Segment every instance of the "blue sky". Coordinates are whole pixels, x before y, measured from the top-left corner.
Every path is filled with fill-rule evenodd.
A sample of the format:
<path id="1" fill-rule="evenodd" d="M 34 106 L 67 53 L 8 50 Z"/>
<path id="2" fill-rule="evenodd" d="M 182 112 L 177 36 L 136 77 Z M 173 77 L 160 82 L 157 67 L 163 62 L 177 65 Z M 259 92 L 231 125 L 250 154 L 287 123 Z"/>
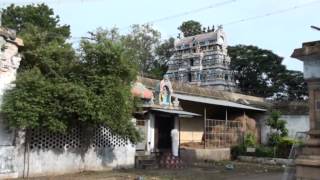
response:
<path id="1" fill-rule="evenodd" d="M 301 46 L 302 42 L 319 40 L 320 36 L 320 31 L 311 30 L 310 25 L 320 26 L 320 17 L 319 13 L 320 5 L 320 0 L 225 0 L 160 0 L 101 0 L 49 0 L 45 1 L 31 0 L 0 0 L 0 6 L 3 7 L 9 3 L 14 3 L 23 4 L 31 2 L 45 2 L 54 9 L 55 13 L 59 15 L 62 23 L 71 25 L 72 36 L 76 37 L 85 36 L 87 31 L 93 30 L 99 27 L 110 28 L 115 26 L 121 29 L 121 33 L 126 33 L 130 29 L 126 28 L 132 24 L 142 24 L 157 19 L 217 4 L 226 2 L 225 4 L 214 8 L 209 8 L 196 13 L 192 13 L 163 21 L 154 23 L 153 27 L 159 30 L 164 38 L 171 36 L 176 37 L 178 32 L 177 27 L 184 21 L 192 19 L 200 22 L 205 26 L 224 24 L 237 20 L 257 16 L 276 11 L 303 5 L 303 7 L 288 11 L 284 13 L 277 14 L 239 23 L 224 26 L 227 36 L 228 44 L 233 45 L 240 44 L 255 45 L 261 48 L 268 49 L 285 58 L 283 63 L 290 69 L 295 70 L 303 70 L 303 64 L 297 60 L 290 58 L 293 49 Z M 304 6 L 308 2 L 313 4 Z"/>

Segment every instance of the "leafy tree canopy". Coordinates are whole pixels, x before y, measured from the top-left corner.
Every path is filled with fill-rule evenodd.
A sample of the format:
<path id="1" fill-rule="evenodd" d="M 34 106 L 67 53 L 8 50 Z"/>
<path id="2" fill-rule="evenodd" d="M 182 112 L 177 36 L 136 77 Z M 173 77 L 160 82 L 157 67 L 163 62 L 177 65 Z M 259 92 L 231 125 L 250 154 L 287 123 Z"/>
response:
<path id="1" fill-rule="evenodd" d="M 168 39 L 164 41 L 155 49 L 156 61 L 155 60 L 149 74 L 154 78 L 161 79 L 168 69 L 168 64 L 170 60 L 174 53 L 174 43 L 175 39 L 171 37 L 171 38 Z"/>
<path id="2" fill-rule="evenodd" d="M 47 6 L 43 5 L 9 6 L 4 12 L 4 26 L 8 25 L 12 28 L 16 27 L 20 28 L 18 32 L 23 38 L 25 43 L 25 48 L 21 50 L 24 57 L 22 61 L 24 64 L 17 76 L 16 87 L 6 92 L 3 101 L 2 111 L 11 126 L 22 128 L 46 128 L 51 131 L 56 132 L 66 132 L 68 128 L 76 124 L 82 125 L 85 127 L 99 124 L 103 124 L 107 126 L 114 132 L 124 137 L 128 137 L 133 143 L 139 141 L 139 136 L 131 121 L 131 117 L 133 105 L 133 99 L 130 92 L 131 82 L 136 78 L 137 70 L 135 61 L 131 59 L 130 51 L 126 50 L 124 46 L 120 41 L 116 41 L 113 35 L 117 35 L 112 31 L 99 31 L 92 33 L 88 40 L 81 40 L 79 53 L 78 57 L 70 44 L 66 43 L 66 39 L 69 34 L 69 27 L 65 26 L 68 32 L 67 34 L 55 33 L 50 33 L 62 28 L 59 25 L 59 20 Z M 17 16 L 17 19 L 25 19 L 31 21 L 26 25 L 17 25 L 23 21 L 9 21 L 11 16 Z M 44 24 L 34 20 L 38 18 L 38 13 L 41 13 L 41 20 Z"/>
<path id="3" fill-rule="evenodd" d="M 160 32 L 154 29 L 149 25 L 133 25 L 132 28 L 131 32 L 127 35 L 122 37 L 122 39 L 124 46 L 128 49 L 135 50 L 136 52 L 133 57 L 138 63 L 140 67 L 140 72 L 141 74 L 146 73 L 152 68 L 152 65 L 155 60 L 155 56 L 153 52 L 153 51 L 160 43 Z"/>
<path id="4" fill-rule="evenodd" d="M 128 50 L 126 51 L 131 51 L 132 59 L 139 64 L 140 74 L 144 76 L 149 76 L 155 78 L 160 78 L 166 73 L 167 69 L 167 64 L 169 60 L 173 54 L 174 44 L 174 38 L 170 38 L 167 40 L 161 41 L 161 36 L 160 32 L 154 29 L 149 25 L 133 25 L 130 33 L 126 35 L 121 36 L 120 40 L 124 46 Z"/>
<path id="5" fill-rule="evenodd" d="M 281 80 L 283 84 L 284 88 L 284 93 L 278 93 L 278 99 L 282 99 L 291 101 L 298 100 L 305 100 L 308 96 L 307 85 L 304 79 L 303 74 L 303 73 L 299 71 L 287 70 L 286 71 L 283 75 L 282 74 Z"/>
<path id="6" fill-rule="evenodd" d="M 64 25 L 62 26 L 58 24 L 60 20 L 59 16 L 55 15 L 53 9 L 44 4 L 32 5 L 20 6 L 16 6 L 13 4 L 3 10 L 2 23 L 8 28 L 14 29 L 20 34 L 24 32 L 28 32 L 28 26 L 33 25 L 38 27 L 39 29 L 49 31 L 53 34 L 61 34 L 67 38 L 70 34 L 70 29 L 69 25 Z"/>
<path id="7" fill-rule="evenodd" d="M 203 33 L 202 32 L 202 26 L 198 21 L 190 20 L 188 21 L 186 21 L 181 24 L 178 28 L 178 30 L 180 30 L 183 34 L 184 37 L 193 36 L 199 34 Z"/>
<path id="8" fill-rule="evenodd" d="M 231 68 L 235 73 L 235 78 L 238 82 L 238 88 L 244 93 L 257 96 L 266 97 L 270 97 L 277 96 L 278 99 L 287 99 L 291 100 L 296 99 L 301 99 L 305 97 L 307 91 L 302 75 L 303 74 L 296 71 L 288 71 L 285 66 L 281 64 L 283 59 L 283 58 L 275 54 L 271 51 L 259 48 L 255 46 L 239 45 L 231 46 L 228 48 L 228 52 L 231 58 Z"/>

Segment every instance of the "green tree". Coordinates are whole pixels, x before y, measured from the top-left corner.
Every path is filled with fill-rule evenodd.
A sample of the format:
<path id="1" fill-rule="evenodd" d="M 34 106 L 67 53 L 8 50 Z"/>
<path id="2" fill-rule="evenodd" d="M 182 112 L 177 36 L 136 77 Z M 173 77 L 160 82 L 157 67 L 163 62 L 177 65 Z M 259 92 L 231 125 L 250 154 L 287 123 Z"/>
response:
<path id="1" fill-rule="evenodd" d="M 165 63 L 168 63 L 169 59 L 173 56 L 174 52 L 174 43 L 175 39 L 171 37 L 168 39 L 163 41 L 155 50 L 156 55 L 158 56 L 158 60 Z"/>
<path id="2" fill-rule="evenodd" d="M 267 121 L 266 125 L 270 126 L 271 130 L 270 136 L 269 139 L 269 144 L 273 146 L 277 146 L 280 143 L 281 139 L 282 138 L 287 136 L 288 134 L 288 130 L 286 127 L 286 121 L 280 119 L 281 115 L 282 114 L 278 111 L 272 111 L 270 116 L 267 120 Z"/>
<path id="3" fill-rule="evenodd" d="M 131 116 L 133 109 L 133 98 L 131 94 L 131 84 L 135 79 L 137 75 L 137 70 L 136 63 L 131 58 L 131 54 L 128 53 L 121 42 L 117 42 L 102 35 L 101 36 L 98 31 L 95 41 L 84 40 L 81 42 L 80 55 L 81 53 L 79 64 L 74 71 L 75 73 L 72 79 L 73 82 L 81 82 L 89 92 L 90 98 L 89 104 L 92 109 L 90 109 L 86 112 L 87 116 L 83 116 L 90 123 L 106 124 L 114 132 L 125 137 L 129 137 L 132 142 L 137 142 L 139 139 L 139 135 L 131 121 Z"/>
<path id="4" fill-rule="evenodd" d="M 286 71 L 281 78 L 281 80 L 284 86 L 285 86 L 284 90 L 285 89 L 284 93 L 280 93 L 282 94 L 282 97 L 279 98 L 290 101 L 299 100 L 305 100 L 308 95 L 307 85 L 304 79 L 303 74 L 303 73 L 299 71 L 287 70 Z"/>
<path id="5" fill-rule="evenodd" d="M 202 26 L 198 21 L 190 20 L 188 21 L 186 21 L 181 24 L 178 28 L 178 30 L 180 30 L 183 34 L 184 37 L 193 36 L 199 34 L 203 33 L 202 32 Z"/>
<path id="6" fill-rule="evenodd" d="M 284 92 L 283 82 L 280 77 L 286 72 L 285 66 L 281 64 L 283 59 L 283 58 L 275 54 L 271 51 L 259 48 L 255 46 L 238 45 L 236 46 L 231 46 L 227 49 L 231 58 L 231 69 L 236 72 L 235 79 L 239 82 L 238 86 L 243 93 L 264 97 L 270 97 L 279 92 Z"/>
<path id="7" fill-rule="evenodd" d="M 32 5 L 20 6 L 11 5 L 4 9 L 3 8 L 2 21 L 3 26 L 17 30 L 17 33 L 24 41 L 25 46 L 21 50 L 23 55 L 23 59 L 20 66 L 19 71 L 29 70 L 35 66 L 44 66 L 46 57 L 42 53 L 48 49 L 52 51 L 53 47 L 57 47 L 62 51 L 68 51 L 69 55 L 57 53 L 51 57 L 58 55 L 58 57 L 54 58 L 58 61 L 62 61 L 68 58 L 73 59 L 73 55 L 71 45 L 66 43 L 66 39 L 70 36 L 70 27 L 67 25 L 60 25 L 59 23 L 60 21 L 59 16 L 55 16 L 53 10 L 44 4 L 40 4 L 36 5 Z M 43 67 L 40 69 L 43 70 Z"/>
<path id="8" fill-rule="evenodd" d="M 55 15 L 53 9 L 44 4 L 32 5 L 20 6 L 16 6 L 13 4 L 2 10 L 2 21 L 3 25 L 9 28 L 16 30 L 20 34 L 28 30 L 28 25 L 36 25 L 39 29 L 49 31 L 53 34 L 61 34 L 67 38 L 70 34 L 70 28 L 67 24 L 62 26 L 58 24 L 60 20 L 59 16 Z"/>
<path id="9" fill-rule="evenodd" d="M 174 53 L 174 43 L 175 39 L 171 37 L 170 39 L 165 40 L 155 49 L 156 61 L 154 61 L 153 65 L 149 73 L 152 77 L 157 79 L 161 79 L 168 69 L 168 64 L 170 60 Z"/>
<path id="10" fill-rule="evenodd" d="M 54 132 L 66 132 L 68 128 L 76 124 L 85 127 L 91 127 L 99 124 L 103 124 L 110 128 L 112 132 L 128 138 L 133 142 L 139 141 L 139 135 L 131 121 L 131 117 L 133 105 L 133 99 L 130 92 L 131 82 L 136 78 L 137 72 L 136 63 L 131 60 L 131 54 L 118 39 L 114 35 L 118 35 L 112 30 L 106 33 L 98 31 L 91 34 L 88 40 L 81 40 L 79 54 L 77 57 L 70 44 L 66 43 L 67 36 L 57 33 L 50 33 L 60 28 L 59 22 L 53 14 L 45 13 L 43 18 L 52 19 L 57 20 L 54 27 L 42 26 L 35 23 L 30 23 L 26 26 L 21 26 L 18 32 L 24 38 L 25 46 L 22 50 L 24 64 L 20 72 L 18 73 L 15 88 L 8 90 L 4 96 L 2 110 L 8 122 L 12 127 L 25 128 L 45 128 Z M 30 9 L 40 13 L 45 5 L 29 5 L 27 6 L 15 7 L 10 14 L 22 14 L 21 19 L 31 18 L 29 14 L 17 12 L 29 12 Z M 34 18 L 37 18 L 37 13 L 34 13 Z M 8 9 L 12 9 L 11 5 Z M 14 23 L 10 25 L 13 27 Z"/>
<path id="11" fill-rule="evenodd" d="M 154 29 L 149 25 L 133 25 L 130 33 L 126 35 L 113 35 L 117 41 L 121 41 L 125 48 L 127 52 L 131 54 L 131 59 L 139 65 L 140 74 L 144 76 L 148 76 L 154 78 L 160 78 L 166 73 L 167 69 L 167 64 L 174 52 L 174 38 L 170 38 L 161 42 L 161 36 L 160 32 Z"/>
<path id="12" fill-rule="evenodd" d="M 283 58 L 269 50 L 261 49 L 255 46 L 239 45 L 235 46 L 231 46 L 228 48 L 228 52 L 231 58 L 231 68 L 235 73 L 235 78 L 238 82 L 238 86 L 240 90 L 244 93 L 257 96 L 266 97 L 273 97 L 277 100 L 304 100 L 307 96 L 307 87 L 304 81 L 302 72 L 287 70 L 286 68 L 282 63 Z"/>
<path id="13" fill-rule="evenodd" d="M 135 52 L 132 57 L 133 61 L 137 62 L 139 66 L 140 72 L 143 76 L 143 74 L 148 74 L 156 60 L 156 55 L 155 57 L 154 50 L 159 46 L 160 42 L 160 38 L 161 36 L 160 32 L 154 29 L 149 25 L 132 25 L 132 27 L 131 31 L 128 35 L 122 36 L 121 40 L 123 44 L 128 51 Z"/>

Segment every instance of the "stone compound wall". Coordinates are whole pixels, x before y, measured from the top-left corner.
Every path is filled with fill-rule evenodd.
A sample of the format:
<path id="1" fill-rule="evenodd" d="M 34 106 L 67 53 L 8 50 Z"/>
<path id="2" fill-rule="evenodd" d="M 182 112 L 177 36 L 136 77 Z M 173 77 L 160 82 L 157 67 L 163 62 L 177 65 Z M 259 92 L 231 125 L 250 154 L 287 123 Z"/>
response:
<path id="1" fill-rule="evenodd" d="M 286 126 L 288 130 L 288 133 L 289 137 L 294 138 L 295 138 L 297 132 L 305 132 L 309 130 L 309 115 L 282 115 L 280 119 L 284 120 L 287 122 Z M 260 118 L 261 130 L 261 143 L 266 144 L 268 139 L 268 134 L 270 133 L 270 129 L 266 124 L 267 116 L 264 116 Z"/>
<path id="2" fill-rule="evenodd" d="M 129 142 L 129 141 L 111 133 L 109 129 L 101 126 L 90 131 L 91 133 L 87 131 L 83 131 L 79 128 L 73 128 L 69 133 L 65 134 L 50 133 L 45 130 L 33 130 L 26 133 L 22 131 L 15 133 L 15 141 L 13 146 L 0 146 L 0 179 L 5 178 L 28 177 L 55 175 L 85 171 L 99 170 L 103 170 L 115 168 L 131 168 L 134 166 L 135 156 L 135 146 Z"/>
<path id="3" fill-rule="evenodd" d="M 230 148 L 223 148 L 205 149 L 199 149 L 201 148 L 196 149 L 188 148 L 183 148 L 185 149 L 180 149 L 180 151 L 181 159 L 187 163 L 190 163 L 200 161 L 221 161 L 230 160 Z"/>
<path id="4" fill-rule="evenodd" d="M 51 133 L 44 130 L 38 130 L 28 131 L 26 138 L 28 142 L 25 146 L 17 146 L 16 152 L 17 162 L 17 172 L 20 177 L 44 176 L 93 170 L 104 170 L 114 168 L 130 168 L 134 166 L 135 148 L 129 141 L 111 133 L 109 129 L 101 126 L 88 133 L 88 131 L 83 131 L 79 128 L 73 128 L 68 134 L 61 134 Z"/>
<path id="5" fill-rule="evenodd" d="M 252 156 L 238 156 L 238 159 L 239 161 L 248 162 L 261 164 L 276 165 L 285 165 L 287 166 L 294 165 L 294 160 L 292 159 L 275 158 L 256 157 Z"/>
<path id="6" fill-rule="evenodd" d="M 286 128 L 287 127 L 289 131 L 288 130 L 289 137 L 293 137 L 294 138 L 297 132 L 305 132 L 309 131 L 309 126 L 310 122 L 309 121 L 309 115 L 284 115 L 280 117 L 287 122 Z"/>

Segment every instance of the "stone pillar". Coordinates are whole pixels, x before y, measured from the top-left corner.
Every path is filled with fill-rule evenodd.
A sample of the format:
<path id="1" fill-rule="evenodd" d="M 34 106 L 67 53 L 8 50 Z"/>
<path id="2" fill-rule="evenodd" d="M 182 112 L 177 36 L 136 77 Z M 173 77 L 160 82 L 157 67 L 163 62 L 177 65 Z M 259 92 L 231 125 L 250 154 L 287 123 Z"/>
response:
<path id="1" fill-rule="evenodd" d="M 296 58 L 304 62 L 304 77 L 308 85 L 309 97 L 309 102 L 310 130 L 308 133 L 310 137 L 306 143 L 301 155 L 295 160 L 296 166 L 296 176 L 297 180 L 316 180 L 320 179 L 320 41 L 304 43 L 303 44 L 302 48 L 295 49 L 292 55 L 292 57 Z"/>
<path id="2" fill-rule="evenodd" d="M 16 72 L 19 66 L 21 58 L 18 51 L 18 47 L 23 46 L 23 41 L 16 37 L 15 31 L 6 28 L 0 27 L 0 111 L 1 109 L 1 104 L 4 92 L 9 89 L 13 86 L 12 82 L 16 79 Z M 16 150 L 21 146 L 14 146 L 18 144 L 17 140 L 14 145 L 14 132 L 12 129 L 8 130 L 6 121 L 3 118 L 0 112 L 0 179 L 14 178 L 18 178 L 18 161 L 23 162 L 18 160 Z M 0 19 L 1 22 L 1 16 Z"/>

